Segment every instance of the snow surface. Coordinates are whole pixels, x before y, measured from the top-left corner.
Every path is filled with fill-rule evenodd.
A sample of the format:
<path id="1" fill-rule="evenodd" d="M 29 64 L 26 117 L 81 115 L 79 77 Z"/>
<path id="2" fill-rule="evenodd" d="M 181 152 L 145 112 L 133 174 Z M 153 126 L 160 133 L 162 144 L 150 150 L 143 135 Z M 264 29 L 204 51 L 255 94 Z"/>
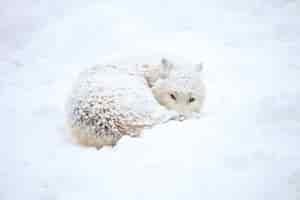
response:
<path id="1" fill-rule="evenodd" d="M 0 12 L 0 97 L 2 127 L 0 145 L 0 200 L 29 199 L 63 200 L 68 199 L 226 199 L 245 199 L 300 200 L 300 194 L 300 94 L 300 2 L 296 0 L 258 0 L 162 1 L 158 0 L 146 1 L 129 0 L 125 1 L 57 1 L 1 1 Z M 146 131 L 141 138 L 124 137 L 115 148 L 105 148 L 99 151 L 94 148 L 88 148 L 73 144 L 64 127 L 64 103 L 73 80 L 81 69 L 96 63 L 118 62 L 146 61 L 141 55 L 176 57 L 196 63 L 203 60 L 208 94 L 202 119 L 168 123 Z"/>

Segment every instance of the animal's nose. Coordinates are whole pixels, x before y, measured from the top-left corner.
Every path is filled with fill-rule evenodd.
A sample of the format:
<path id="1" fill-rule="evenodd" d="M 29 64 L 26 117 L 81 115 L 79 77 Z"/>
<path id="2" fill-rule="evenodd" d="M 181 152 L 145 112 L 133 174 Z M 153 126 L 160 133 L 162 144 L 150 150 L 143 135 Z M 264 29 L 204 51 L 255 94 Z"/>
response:
<path id="1" fill-rule="evenodd" d="M 179 121 L 184 121 L 186 117 L 184 116 L 186 115 L 180 114 L 179 117 Z"/>

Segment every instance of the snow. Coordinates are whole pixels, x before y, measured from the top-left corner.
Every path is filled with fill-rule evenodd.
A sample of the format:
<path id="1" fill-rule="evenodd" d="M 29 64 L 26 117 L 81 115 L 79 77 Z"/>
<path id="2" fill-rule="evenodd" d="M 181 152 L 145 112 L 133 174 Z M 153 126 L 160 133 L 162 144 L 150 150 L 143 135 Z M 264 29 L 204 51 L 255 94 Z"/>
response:
<path id="1" fill-rule="evenodd" d="M 0 95 L 2 129 L 0 144 L 0 199 L 75 199 L 245 199 L 300 199 L 300 108 L 298 104 L 300 100 L 300 5 L 299 1 L 285 0 L 264 1 L 260 0 L 198 1 L 140 1 L 134 0 L 122 1 L 39 1 L 27 0 L 22 2 L 2 1 L 0 12 Z M 143 55 L 151 55 L 150 61 L 161 56 L 197 63 L 204 61 L 205 79 L 208 95 L 201 119 L 180 122 L 170 122 L 145 131 L 141 138 L 124 137 L 115 148 L 105 148 L 99 151 L 94 148 L 86 148 L 73 143 L 64 127 L 64 103 L 73 80 L 82 69 L 96 63 L 127 62 L 147 62 Z"/>

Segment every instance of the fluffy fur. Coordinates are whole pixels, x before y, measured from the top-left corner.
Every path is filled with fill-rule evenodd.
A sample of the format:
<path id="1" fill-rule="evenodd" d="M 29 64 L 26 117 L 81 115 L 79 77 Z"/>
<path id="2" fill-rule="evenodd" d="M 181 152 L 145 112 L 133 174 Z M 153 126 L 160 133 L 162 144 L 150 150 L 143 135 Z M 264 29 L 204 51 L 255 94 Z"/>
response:
<path id="1" fill-rule="evenodd" d="M 102 66 L 95 66 L 81 73 L 78 79 L 75 83 L 69 99 L 66 106 L 67 114 L 67 125 L 75 139 L 78 143 L 99 148 L 105 145 L 115 145 L 123 135 L 138 136 L 143 128 L 173 119 L 178 119 L 182 116 L 186 117 L 195 112 L 200 112 L 205 94 L 204 86 L 199 75 L 200 70 L 199 65 L 190 71 L 184 71 L 179 69 L 175 69 L 175 65 L 163 58 L 159 65 L 144 65 L 134 68 L 134 72 L 128 72 L 120 67 L 110 65 Z"/>
<path id="2" fill-rule="evenodd" d="M 174 65 L 170 63 L 166 63 L 168 69 L 168 75 L 163 78 L 161 78 L 153 84 L 152 91 L 154 96 L 160 104 L 164 106 L 169 109 L 175 110 L 180 114 L 185 117 L 191 116 L 191 114 L 200 112 L 202 108 L 206 93 L 205 87 L 199 75 L 202 70 L 202 64 L 194 66 L 194 68 L 190 69 L 180 69 L 174 70 Z"/>

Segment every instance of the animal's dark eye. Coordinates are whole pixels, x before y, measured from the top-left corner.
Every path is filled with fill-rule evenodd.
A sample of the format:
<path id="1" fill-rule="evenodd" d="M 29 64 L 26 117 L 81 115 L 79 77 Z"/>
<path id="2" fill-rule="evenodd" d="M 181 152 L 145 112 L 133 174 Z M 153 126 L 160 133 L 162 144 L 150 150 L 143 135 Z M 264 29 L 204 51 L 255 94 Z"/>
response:
<path id="1" fill-rule="evenodd" d="M 190 97 L 188 101 L 190 103 L 194 102 L 196 99 L 194 97 Z"/>
<path id="2" fill-rule="evenodd" d="M 175 102 L 176 100 L 176 96 L 174 94 L 170 94 L 170 96 Z"/>

